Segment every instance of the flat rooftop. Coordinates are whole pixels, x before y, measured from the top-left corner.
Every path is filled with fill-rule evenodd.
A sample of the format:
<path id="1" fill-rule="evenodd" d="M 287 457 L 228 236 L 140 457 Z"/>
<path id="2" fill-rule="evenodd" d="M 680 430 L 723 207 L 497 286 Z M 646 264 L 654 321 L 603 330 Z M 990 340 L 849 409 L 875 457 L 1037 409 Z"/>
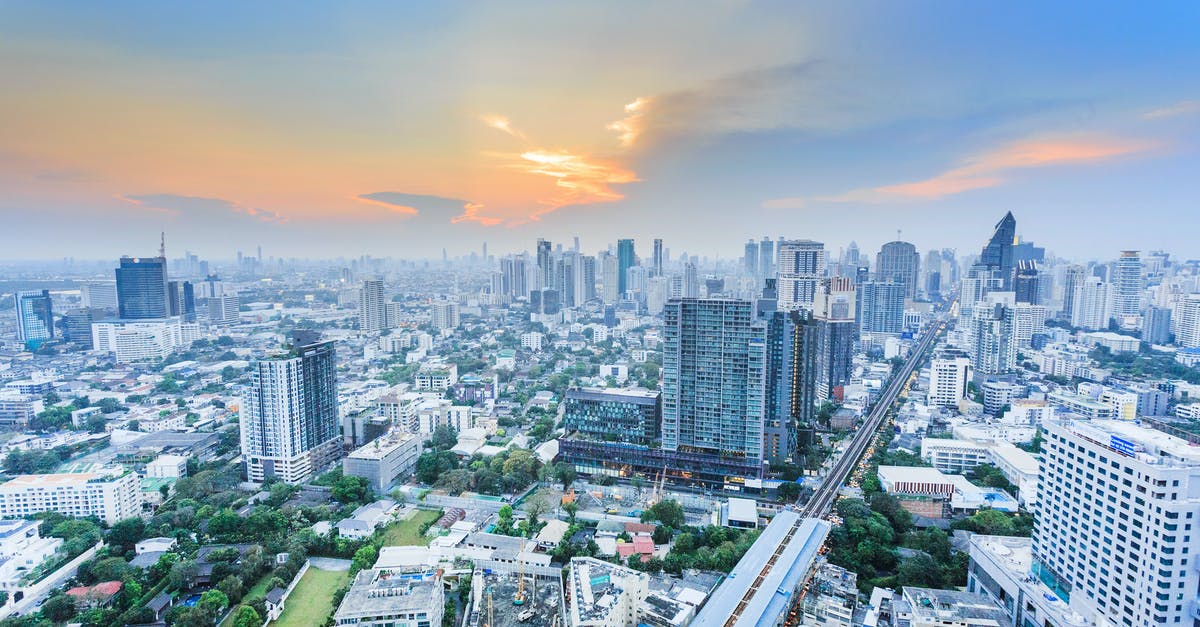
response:
<path id="1" fill-rule="evenodd" d="M 426 611 L 444 604 L 443 586 L 439 574 L 435 572 L 425 572 L 405 574 L 390 574 L 385 571 L 372 569 L 362 571 L 356 576 L 353 584 L 343 599 L 334 616 L 337 623 L 354 618 L 394 614 L 404 612 Z"/>
<path id="2" fill-rule="evenodd" d="M 1010 626 L 1011 622 L 1003 609 L 981 594 L 948 590 L 921 588 L 906 586 L 902 597 L 909 605 L 909 609 L 914 617 L 919 617 L 921 622 L 930 624 L 949 623 L 958 619 L 969 619 L 976 624 L 983 624 L 978 621 L 994 622 L 998 626 Z"/>
<path id="3" fill-rule="evenodd" d="M 1200 465 L 1200 448 L 1192 446 L 1184 439 L 1129 421 L 1113 420 L 1092 420 L 1088 421 L 1073 421 L 1066 423 L 1069 429 L 1103 443 L 1109 443 L 1113 436 L 1134 444 L 1138 451 L 1160 458 L 1165 456 L 1178 463 Z"/>

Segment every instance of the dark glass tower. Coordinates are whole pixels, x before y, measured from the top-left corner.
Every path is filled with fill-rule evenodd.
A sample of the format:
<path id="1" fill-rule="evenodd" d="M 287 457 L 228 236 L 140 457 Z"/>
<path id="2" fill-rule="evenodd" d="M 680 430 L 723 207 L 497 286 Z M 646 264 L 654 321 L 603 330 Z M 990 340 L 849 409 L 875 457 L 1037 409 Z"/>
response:
<path id="1" fill-rule="evenodd" d="M 118 301 L 119 317 L 127 320 L 165 318 L 172 315 L 168 297 L 168 283 L 165 257 L 145 258 L 121 257 L 120 267 L 115 270 Z"/>
<path id="2" fill-rule="evenodd" d="M 1014 266 L 1014 256 L 1013 252 L 1016 230 L 1016 220 L 1009 211 L 997 224 L 993 234 L 981 252 L 979 264 L 987 267 L 993 272 L 993 276 L 1003 281 L 1003 290 L 1007 291 L 1012 289 Z"/>
<path id="3" fill-rule="evenodd" d="M 628 281 L 627 277 L 628 271 L 634 264 L 634 240 L 630 239 L 620 239 L 617 244 L 618 278 L 617 276 L 618 292 L 618 298 L 623 298 L 628 288 Z"/>
<path id="4" fill-rule="evenodd" d="M 16 292 L 15 299 L 18 333 L 18 338 L 27 348 L 34 349 L 39 348 L 42 342 L 54 337 L 53 315 L 51 298 L 48 290 L 38 290 Z"/>
<path id="5" fill-rule="evenodd" d="M 808 311 L 804 310 L 774 311 L 766 317 L 766 362 L 763 447 L 765 457 L 773 461 L 782 462 L 795 457 L 798 446 L 798 433 L 800 428 L 811 427 L 815 413 L 816 385 L 818 365 L 819 326 Z"/>

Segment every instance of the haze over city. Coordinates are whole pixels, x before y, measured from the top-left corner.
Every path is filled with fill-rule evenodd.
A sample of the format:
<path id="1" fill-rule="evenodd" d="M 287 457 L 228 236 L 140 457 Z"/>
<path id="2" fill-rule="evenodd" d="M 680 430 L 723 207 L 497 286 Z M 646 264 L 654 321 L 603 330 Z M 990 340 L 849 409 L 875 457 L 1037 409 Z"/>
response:
<path id="1" fill-rule="evenodd" d="M 177 248 L 224 258 L 259 245 L 280 257 L 384 256 L 425 258 L 466 254 L 487 240 L 494 250 L 523 250 L 538 236 L 559 240 L 583 233 L 586 249 L 632 233 L 668 237 L 674 252 L 736 258 L 742 240 L 774 232 L 873 249 L 901 232 L 920 247 L 970 247 L 1004 210 L 1020 211 L 1024 231 L 1056 232 L 1055 253 L 1092 260 L 1128 247 L 1182 251 L 1195 232 L 1161 226 L 1196 211 L 1199 127 L 1200 8 L 1194 3 L 1011 3 L 982 7 L 950 3 L 523 3 L 348 6 L 340 3 L 5 3 L 0 27 L 0 217 L 11 231 L 55 236 L 10 238 L 0 258 L 112 258 L 116 252 L 134 253 L 165 230 Z M 1117 224 L 1119 229 L 1084 229 L 1081 224 Z"/>

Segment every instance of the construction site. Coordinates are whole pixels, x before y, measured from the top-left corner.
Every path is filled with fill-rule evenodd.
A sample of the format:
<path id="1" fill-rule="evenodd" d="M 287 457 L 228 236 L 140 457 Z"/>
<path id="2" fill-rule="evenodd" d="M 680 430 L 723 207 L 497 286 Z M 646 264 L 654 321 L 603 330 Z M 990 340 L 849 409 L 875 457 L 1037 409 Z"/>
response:
<path id="1" fill-rule="evenodd" d="M 579 506 L 579 516 L 585 519 L 598 520 L 609 518 L 638 520 L 646 509 L 659 501 L 667 499 L 678 501 L 683 507 L 688 524 L 702 526 L 712 523 L 713 512 L 718 511 L 723 500 L 700 494 L 674 491 L 666 488 L 665 481 L 661 480 L 643 486 L 625 485 L 600 486 L 577 480 L 573 490 L 569 492 L 565 501 L 574 500 Z"/>
<path id="2" fill-rule="evenodd" d="M 468 625 L 472 627 L 557 627 L 564 624 L 561 617 L 562 599 L 561 570 L 539 568 L 540 574 L 536 574 L 517 565 L 515 571 L 503 572 L 488 569 L 476 570 L 472 577 L 472 597 Z"/>

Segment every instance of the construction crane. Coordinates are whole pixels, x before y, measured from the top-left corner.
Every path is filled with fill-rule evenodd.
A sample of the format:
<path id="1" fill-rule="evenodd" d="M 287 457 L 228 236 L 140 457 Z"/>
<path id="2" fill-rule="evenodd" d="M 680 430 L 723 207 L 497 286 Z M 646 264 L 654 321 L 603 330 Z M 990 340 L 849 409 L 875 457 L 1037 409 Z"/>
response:
<path id="1" fill-rule="evenodd" d="M 525 562 L 521 561 L 520 565 L 518 590 L 513 600 L 513 606 L 521 606 L 525 604 L 524 583 L 525 585 L 524 572 Z"/>

